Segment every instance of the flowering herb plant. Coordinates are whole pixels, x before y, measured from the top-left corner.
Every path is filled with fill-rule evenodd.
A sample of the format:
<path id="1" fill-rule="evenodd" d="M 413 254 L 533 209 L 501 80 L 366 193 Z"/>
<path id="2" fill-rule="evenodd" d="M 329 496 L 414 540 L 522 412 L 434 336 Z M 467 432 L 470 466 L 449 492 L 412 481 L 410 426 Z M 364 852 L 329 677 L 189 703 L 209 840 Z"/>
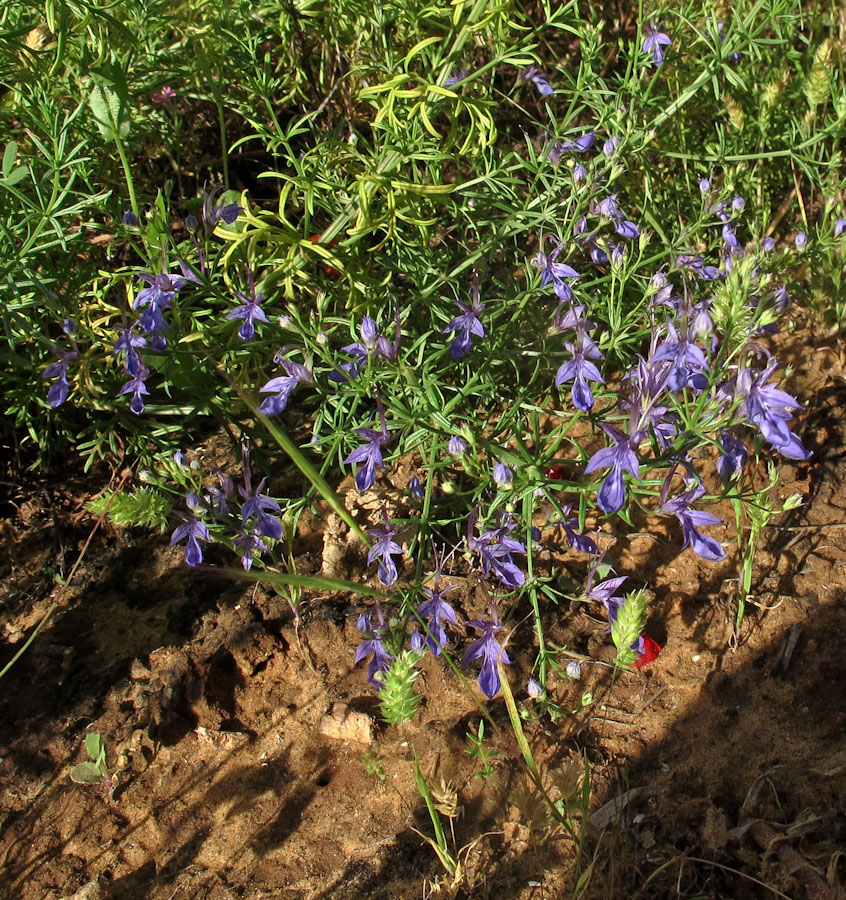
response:
<path id="1" fill-rule="evenodd" d="M 625 37 L 589 22 L 573 4 L 441 3 L 407 10 L 387 27 L 381 10 L 364 24 L 349 0 L 314 18 L 315 44 L 302 43 L 289 9 L 273 2 L 234 27 L 192 27 L 178 43 L 181 77 L 155 73 L 158 56 L 173 60 L 174 48 L 156 43 L 144 65 L 135 64 L 139 49 L 111 19 L 68 29 L 57 47 L 35 34 L 5 60 L 9 83 L 0 114 L 9 135 L 0 167 L 0 213 L 12 250 L 3 261 L 6 412 L 20 438 L 46 456 L 73 447 L 85 461 L 135 459 L 137 477 L 115 504 L 124 521 L 169 521 L 170 542 L 191 568 L 231 558 L 246 577 L 286 589 L 294 607 L 303 588 L 357 590 L 355 662 L 394 722 L 416 714 L 412 686 L 423 665 L 449 665 L 486 701 L 506 694 L 502 673 L 532 672 L 529 696 L 548 702 L 554 681 L 586 677 L 589 660 L 564 665 L 546 634 L 571 605 L 587 612 L 619 673 L 662 665 L 649 629 L 648 595 L 639 573 L 625 570 L 615 545 L 642 519 L 646 530 L 709 571 L 740 574 L 739 623 L 749 589 L 755 541 L 770 514 L 779 461 L 809 458 L 801 433 L 803 398 L 793 395 L 772 341 L 801 285 L 835 299 L 824 315 L 839 324 L 846 309 L 842 280 L 846 224 L 839 157 L 846 93 L 831 71 L 831 41 L 812 39 L 788 0 L 773 0 L 767 17 L 743 2 L 723 24 L 695 4 L 648 10 Z M 326 514 L 324 503 L 349 533 L 359 569 L 328 582 L 297 569 L 297 527 L 306 509 Z M 162 3 L 123 2 L 129 26 L 151 16 L 165 34 L 180 33 L 178 14 Z M 209 119 L 220 142 L 219 165 L 185 156 Z M 273 67 L 261 48 L 277 39 L 277 18 L 299 58 Z M 177 182 L 152 179 L 149 148 L 165 144 Z M 27 34 L 26 3 L 0 9 L 4 34 Z M 756 60 L 790 52 L 791 74 L 762 75 Z M 319 53 L 346 46 L 342 76 Z M 231 438 L 232 453 L 209 450 L 214 429 Z"/>

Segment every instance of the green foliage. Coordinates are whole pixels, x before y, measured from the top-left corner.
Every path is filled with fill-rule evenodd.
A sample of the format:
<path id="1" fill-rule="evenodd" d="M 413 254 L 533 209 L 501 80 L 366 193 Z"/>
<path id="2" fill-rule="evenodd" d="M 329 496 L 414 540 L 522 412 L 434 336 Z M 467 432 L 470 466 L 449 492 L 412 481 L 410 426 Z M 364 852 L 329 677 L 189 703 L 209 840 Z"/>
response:
<path id="1" fill-rule="evenodd" d="M 71 769 L 70 776 L 74 782 L 82 784 L 102 784 L 112 795 L 116 785 L 114 777 L 109 774 L 105 742 L 100 734 L 94 733 L 88 733 L 85 738 L 84 745 L 89 756 L 90 760 L 78 764 Z"/>
<path id="2" fill-rule="evenodd" d="M 475 733 L 470 727 L 465 736 L 470 745 L 464 750 L 467 755 L 476 759 L 479 765 L 479 771 L 473 776 L 487 780 L 493 775 L 495 761 L 500 751 L 488 748 L 485 742 L 485 719 L 480 719 Z"/>
<path id="3" fill-rule="evenodd" d="M 86 503 L 86 510 L 94 517 L 106 516 L 113 524 L 125 527 L 142 527 L 164 531 L 167 525 L 172 502 L 159 491 L 147 486 L 133 489 L 102 493 Z"/>

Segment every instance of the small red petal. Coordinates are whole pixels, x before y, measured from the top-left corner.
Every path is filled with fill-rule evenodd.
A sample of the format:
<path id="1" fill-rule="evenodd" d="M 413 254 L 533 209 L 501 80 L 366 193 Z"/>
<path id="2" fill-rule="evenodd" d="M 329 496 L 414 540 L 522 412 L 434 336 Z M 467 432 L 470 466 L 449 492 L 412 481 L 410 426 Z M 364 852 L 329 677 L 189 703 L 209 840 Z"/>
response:
<path id="1" fill-rule="evenodd" d="M 643 636 L 643 651 L 632 664 L 632 668 L 641 668 L 657 659 L 662 649 L 658 643 L 648 636 Z"/>
<path id="2" fill-rule="evenodd" d="M 556 466 L 550 466 L 544 470 L 544 476 L 549 480 L 564 480 L 566 474 L 566 470 L 564 466 L 558 465 Z"/>

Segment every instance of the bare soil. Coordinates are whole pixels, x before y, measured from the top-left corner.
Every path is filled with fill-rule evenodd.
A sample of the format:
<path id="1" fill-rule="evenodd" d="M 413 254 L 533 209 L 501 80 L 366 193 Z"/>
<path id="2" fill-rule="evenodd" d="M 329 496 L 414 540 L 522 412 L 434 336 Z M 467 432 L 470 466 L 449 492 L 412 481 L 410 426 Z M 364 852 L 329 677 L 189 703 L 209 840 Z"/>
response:
<path id="1" fill-rule="evenodd" d="M 54 573 L 66 573 L 92 529 L 82 506 L 103 480 L 66 471 L 6 486 L 0 507 L 0 666 L 10 659 L 56 598 L 60 606 L 28 651 L 0 682 L 0 897 L 159 900 L 285 897 L 294 900 L 404 900 L 430 894 L 539 900 L 571 896 L 582 872 L 584 897 L 831 898 L 846 896 L 846 694 L 842 685 L 846 622 L 846 386 L 839 350 L 808 328 L 779 338 L 779 353 L 796 367 L 788 388 L 808 404 L 797 429 L 815 456 L 806 463 L 782 464 L 778 500 L 799 491 L 806 504 L 774 519 L 762 538 L 751 605 L 736 635 L 737 559 L 710 564 L 680 548 L 674 522 L 645 520 L 608 555 L 620 573 L 654 592 L 647 633 L 664 647 L 655 663 L 612 680 L 610 642 L 591 610 L 564 603 L 543 618 L 549 641 L 585 658 L 582 679 L 551 678 L 549 696 L 568 713 L 556 721 L 535 715 L 526 691 L 531 635 L 529 623 L 516 634 L 509 684 L 527 712 L 524 728 L 545 779 L 557 797 L 572 791 L 585 758 L 591 770 L 591 815 L 582 859 L 566 835 L 550 830 L 532 793 L 501 697 L 491 702 L 486 746 L 495 757 L 491 776 L 482 779 L 465 734 L 481 720 L 476 700 L 443 662 L 428 656 L 420 682 L 424 699 L 416 718 L 404 729 L 382 725 L 364 666 L 353 663 L 362 598 L 340 595 L 308 596 L 296 622 L 286 601 L 261 588 L 190 570 L 161 536 L 106 528 L 97 532 L 70 589 L 62 592 Z M 452 822 L 462 877 L 453 887 L 422 836 L 433 831 L 415 784 L 414 752 L 430 785 L 443 795 L 455 789 L 460 812 Z M 113 798 L 102 788 L 71 783 L 69 769 L 84 758 L 83 739 L 90 730 L 104 735 L 118 783 Z M 335 570 L 351 554 L 332 522 L 304 521 L 302 565 Z M 479 592 L 456 577 L 456 603 L 468 618 L 482 610 Z M 606 804 L 616 799 L 624 811 L 612 817 Z M 595 701 L 579 709 L 585 690 Z"/>

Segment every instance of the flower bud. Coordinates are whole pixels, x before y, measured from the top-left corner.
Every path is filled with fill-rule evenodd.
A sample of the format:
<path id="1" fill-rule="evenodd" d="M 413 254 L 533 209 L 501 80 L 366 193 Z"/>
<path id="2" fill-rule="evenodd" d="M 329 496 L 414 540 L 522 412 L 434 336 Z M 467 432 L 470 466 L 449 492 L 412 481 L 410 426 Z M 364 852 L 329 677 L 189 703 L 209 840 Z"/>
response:
<path id="1" fill-rule="evenodd" d="M 505 489 L 510 488 L 513 483 L 513 470 L 505 463 L 501 461 L 495 465 L 493 472 L 493 479 L 500 488 Z"/>
<path id="2" fill-rule="evenodd" d="M 566 667 L 566 673 L 569 678 L 574 679 L 580 678 L 582 673 L 582 668 L 580 664 L 577 660 L 571 660 Z"/>
<path id="3" fill-rule="evenodd" d="M 460 457 L 466 454 L 469 448 L 468 442 L 464 438 L 459 435 L 452 435 L 449 440 L 448 447 L 448 452 L 453 456 Z"/>
<path id="4" fill-rule="evenodd" d="M 620 138 L 616 136 L 610 136 L 603 146 L 603 153 L 608 160 L 614 155 L 621 142 Z"/>
<path id="5" fill-rule="evenodd" d="M 360 333 L 363 345 L 370 351 L 374 350 L 378 337 L 378 332 L 376 323 L 370 316 L 365 316 L 360 327 Z"/>

